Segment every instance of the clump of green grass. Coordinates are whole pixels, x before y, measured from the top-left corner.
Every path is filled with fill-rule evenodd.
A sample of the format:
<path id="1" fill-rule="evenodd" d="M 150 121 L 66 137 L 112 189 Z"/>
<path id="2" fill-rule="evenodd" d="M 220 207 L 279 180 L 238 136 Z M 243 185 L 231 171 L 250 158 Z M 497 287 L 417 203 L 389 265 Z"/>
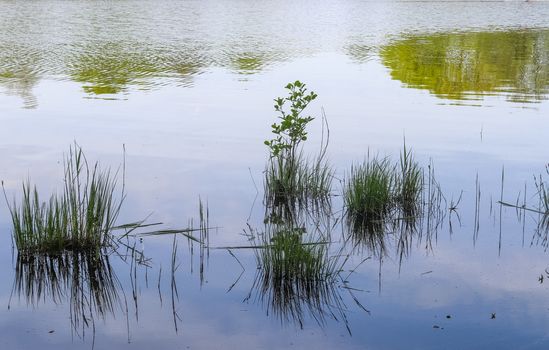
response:
<path id="1" fill-rule="evenodd" d="M 311 206 L 316 207 L 320 207 L 329 205 L 329 201 L 333 178 L 333 170 L 326 160 L 322 159 L 317 159 L 310 161 L 300 153 L 295 158 L 275 157 L 269 159 L 265 173 L 265 191 L 266 205 L 269 207 L 285 206 L 292 209 L 307 207 Z"/>
<path id="2" fill-rule="evenodd" d="M 353 166 L 344 184 L 343 196 L 346 209 L 346 224 L 356 240 L 364 243 L 376 251 L 383 251 L 385 246 L 383 235 L 388 228 L 403 227 L 408 231 L 414 231 L 419 217 L 425 214 L 423 210 L 424 181 L 423 170 L 415 160 L 412 152 L 404 146 L 398 163 L 394 164 L 387 158 L 369 157 L 364 163 L 357 166 Z M 406 225 L 401 226 L 400 221 Z"/>
<path id="3" fill-rule="evenodd" d="M 110 169 L 102 170 L 98 163 L 90 167 L 80 147 L 75 144 L 70 150 L 64 161 L 64 186 L 62 194 L 53 194 L 46 203 L 41 201 L 36 187 L 31 185 L 29 180 L 22 184 L 23 194 L 20 205 L 15 199 L 10 205 L 4 190 L 12 220 L 14 241 L 19 252 L 24 254 L 43 253 L 53 253 L 65 250 L 84 251 L 95 250 L 109 245 L 111 238 L 111 233 L 120 210 L 124 195 L 117 197 L 117 178 L 118 172 L 111 173 Z"/>
<path id="4" fill-rule="evenodd" d="M 362 228 L 366 228 L 370 231 L 375 231 L 382 226 L 383 221 L 389 214 L 393 207 L 393 194 L 396 178 L 393 168 L 390 163 L 388 158 L 380 159 L 376 157 L 366 160 L 362 165 L 352 166 L 348 181 L 345 185 L 344 190 L 344 200 L 347 210 L 347 216 L 348 222 L 354 231 L 362 231 Z"/>

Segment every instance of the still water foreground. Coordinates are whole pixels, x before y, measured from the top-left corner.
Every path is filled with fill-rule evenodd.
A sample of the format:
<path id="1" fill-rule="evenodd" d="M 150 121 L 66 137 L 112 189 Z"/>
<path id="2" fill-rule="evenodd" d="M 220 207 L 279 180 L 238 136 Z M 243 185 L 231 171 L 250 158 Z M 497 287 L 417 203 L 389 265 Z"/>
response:
<path id="1" fill-rule="evenodd" d="M 0 173 L 10 205 L 22 196 L 21 183 L 30 177 L 44 199 L 64 189 L 63 159 L 75 139 L 85 150 L 89 166 L 98 160 L 104 169 L 119 170 L 118 199 L 124 184 L 125 199 L 115 225 L 134 224 L 116 229 L 116 241 L 94 254 L 68 249 L 53 255 L 21 254 L 12 238 L 13 226 L 7 202 L 0 205 L 1 277 L 0 297 L 6 307 L 0 313 L 0 345 L 5 349 L 148 348 L 336 348 L 546 348 L 549 319 L 547 236 L 539 185 L 547 181 L 549 54 L 549 6 L 542 3 L 376 3 L 321 1 L 312 8 L 307 3 L 231 2 L 143 2 L 139 9 L 130 2 L 96 4 L 92 2 L 0 2 L 0 160 Z M 296 79 L 304 81 L 320 95 L 307 109 L 313 116 L 303 154 L 313 159 L 327 138 L 321 107 L 325 110 L 330 134 L 325 158 L 333 171 L 329 200 L 287 207 L 269 199 L 264 190 L 270 126 L 276 119 L 272 98 L 284 95 L 283 85 Z M 398 166 L 405 142 L 422 172 L 422 195 L 412 215 L 402 206 L 386 221 L 355 226 L 348 220 L 347 181 L 367 160 Z"/>

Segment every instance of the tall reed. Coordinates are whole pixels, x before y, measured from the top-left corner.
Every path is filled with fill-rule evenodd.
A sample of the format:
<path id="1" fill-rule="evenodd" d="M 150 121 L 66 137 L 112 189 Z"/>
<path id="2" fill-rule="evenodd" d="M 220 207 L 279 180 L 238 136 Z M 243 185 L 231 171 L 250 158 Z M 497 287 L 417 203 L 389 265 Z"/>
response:
<path id="1" fill-rule="evenodd" d="M 535 183 L 539 199 L 539 211 L 541 216 L 540 223 L 540 228 L 544 228 L 547 231 L 549 231 L 549 184 L 544 179 L 542 175 L 541 175 L 536 179 Z M 546 172 L 549 176 L 549 163 L 546 167 Z"/>
<path id="2" fill-rule="evenodd" d="M 397 172 L 395 186 L 395 199 L 405 216 L 415 216 L 421 204 L 422 191 L 424 186 L 422 167 L 415 161 L 412 151 L 407 149 L 406 144 L 401 152 Z"/>

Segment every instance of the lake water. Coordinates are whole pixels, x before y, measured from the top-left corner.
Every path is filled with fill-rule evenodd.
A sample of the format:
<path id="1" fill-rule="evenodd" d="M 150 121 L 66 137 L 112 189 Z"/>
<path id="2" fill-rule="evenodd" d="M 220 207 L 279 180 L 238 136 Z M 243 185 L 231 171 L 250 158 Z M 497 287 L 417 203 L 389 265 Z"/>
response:
<path id="1" fill-rule="evenodd" d="M 149 236 L 134 241 L 143 258 L 123 249 L 103 258 L 82 257 L 19 259 L 11 240 L 12 225 L 7 204 L 0 202 L 0 303 L 0 348 L 5 349 L 187 349 L 283 348 L 354 349 L 546 349 L 549 345 L 549 268 L 547 234 L 536 213 L 499 205 L 498 201 L 538 208 L 534 176 L 549 180 L 545 168 L 549 160 L 549 2 L 418 2 L 213 0 L 197 1 L 43 1 L 0 1 L 0 174 L 8 199 L 21 198 L 21 182 L 30 177 L 45 195 L 63 187 L 63 157 L 74 140 L 83 148 L 88 159 L 117 167 L 122 161 L 125 147 L 126 196 L 120 223 L 143 219 L 176 229 L 199 224 L 199 198 L 209 209 L 209 245 L 199 245 L 178 234 L 176 259 L 172 262 L 173 235 Z M 318 150 L 322 132 L 321 111 L 325 111 L 331 136 L 327 154 L 336 172 L 333 188 L 332 220 L 341 216 L 341 180 L 370 153 L 397 159 L 404 141 L 425 169 L 431 164 L 444 197 L 431 227 L 423 227 L 403 243 L 395 232 L 387 232 L 384 252 L 368 244 L 352 249 L 345 245 L 346 230 L 336 223 L 331 236 L 330 253 L 349 255 L 337 282 L 319 287 L 323 292 L 283 292 L 261 279 L 254 249 L 240 249 L 251 244 L 249 234 L 264 231 L 263 173 L 269 152 L 262 142 L 270 137 L 270 125 L 276 120 L 272 99 L 285 95 L 284 85 L 298 78 L 319 95 L 307 111 L 317 118 L 310 124 L 305 149 L 310 155 Z"/>

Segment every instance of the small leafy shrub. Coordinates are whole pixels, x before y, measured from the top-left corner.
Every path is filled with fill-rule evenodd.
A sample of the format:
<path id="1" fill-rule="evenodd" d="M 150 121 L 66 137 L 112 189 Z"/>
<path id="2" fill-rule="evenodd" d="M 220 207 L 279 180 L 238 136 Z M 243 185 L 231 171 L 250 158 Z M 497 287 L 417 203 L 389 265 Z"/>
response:
<path id="1" fill-rule="evenodd" d="M 272 132 L 276 137 L 264 142 L 270 152 L 270 156 L 265 173 L 265 198 L 268 206 L 284 206 L 291 211 L 297 207 L 304 207 L 311 201 L 318 207 L 327 203 L 327 199 L 330 195 L 333 171 L 325 159 L 326 144 L 323 147 L 319 155 L 311 159 L 304 157 L 301 143 L 307 140 L 307 124 L 315 119 L 311 116 L 304 116 L 304 110 L 317 97 L 316 93 L 307 91 L 306 85 L 296 80 L 285 87 L 288 91 L 288 96 L 276 98 L 274 108 L 279 114 L 280 122 L 272 124 Z"/>
<path id="2" fill-rule="evenodd" d="M 285 87 L 288 91 L 288 96 L 276 98 L 274 107 L 276 111 L 280 113 L 279 118 L 282 122 L 272 124 L 272 133 L 277 136 L 271 140 L 267 140 L 264 142 L 270 150 L 272 158 L 280 156 L 290 159 L 294 158 L 300 142 L 307 140 L 307 134 L 306 127 L 314 118 L 310 116 L 302 116 L 303 110 L 318 96 L 313 92 L 307 92 L 306 85 L 298 80 L 293 83 L 290 83 Z"/>

